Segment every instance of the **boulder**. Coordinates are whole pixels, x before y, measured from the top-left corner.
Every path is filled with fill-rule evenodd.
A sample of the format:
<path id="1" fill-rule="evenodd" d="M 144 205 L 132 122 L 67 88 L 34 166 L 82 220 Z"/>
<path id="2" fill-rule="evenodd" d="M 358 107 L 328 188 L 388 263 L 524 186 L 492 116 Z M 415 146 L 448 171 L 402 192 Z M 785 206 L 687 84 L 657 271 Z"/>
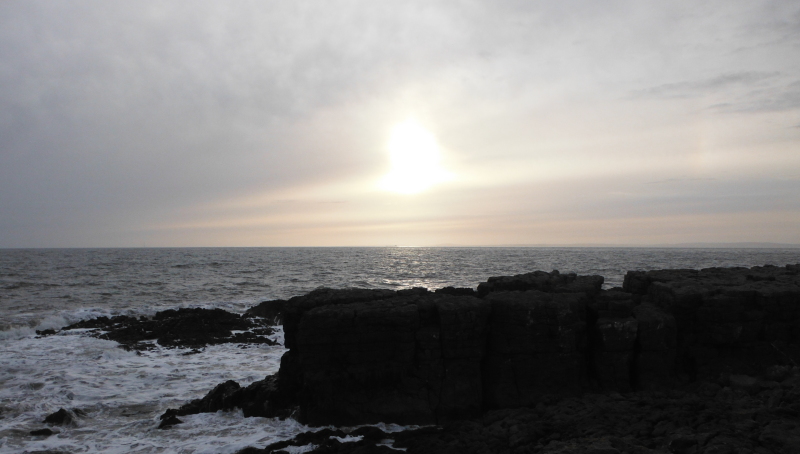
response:
<path id="1" fill-rule="evenodd" d="M 262 380 L 252 383 L 243 389 L 236 381 L 230 380 L 218 385 L 202 398 L 194 400 L 176 409 L 168 409 L 160 417 L 161 422 L 159 429 L 181 423 L 176 417 L 201 413 L 231 410 L 235 408 L 241 408 L 245 417 L 257 416 L 266 417 L 286 417 L 290 413 L 289 409 L 290 405 L 277 394 L 277 376 L 271 375 Z"/>
<path id="2" fill-rule="evenodd" d="M 60 408 L 57 412 L 52 413 L 45 418 L 44 423 L 52 424 L 57 425 L 69 425 L 73 423 L 74 419 L 72 415 L 64 408 Z"/>

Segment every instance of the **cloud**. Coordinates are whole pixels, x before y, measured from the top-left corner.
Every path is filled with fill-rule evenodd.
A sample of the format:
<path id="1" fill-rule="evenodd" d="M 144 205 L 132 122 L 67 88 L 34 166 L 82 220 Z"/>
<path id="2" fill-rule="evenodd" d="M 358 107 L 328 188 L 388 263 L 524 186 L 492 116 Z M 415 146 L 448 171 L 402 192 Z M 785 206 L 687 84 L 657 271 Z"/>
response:
<path id="1" fill-rule="evenodd" d="M 795 110 L 800 110 L 800 81 L 795 81 L 784 85 L 762 90 L 756 90 L 747 94 L 740 102 L 719 107 L 723 111 L 748 112 L 758 113 L 761 112 L 779 112 Z"/>
<path id="2" fill-rule="evenodd" d="M 290 2 L 142 1 L 134 2 L 0 1 L 0 213 L 0 245 L 89 244 L 95 236 L 109 245 L 122 244 L 144 225 L 185 225 L 202 208 L 269 194 L 371 180 L 387 172 L 386 138 L 393 124 L 413 116 L 435 133 L 467 191 L 485 191 L 498 197 L 483 204 L 513 212 L 499 188 L 534 182 L 574 181 L 592 177 L 667 179 L 692 174 L 689 155 L 725 154 L 715 162 L 742 166 L 740 155 L 754 155 L 777 140 L 772 130 L 753 120 L 752 132 L 727 118 L 709 126 L 694 121 L 698 104 L 709 107 L 702 112 L 748 112 L 754 119 L 765 113 L 798 109 L 800 99 L 794 55 L 800 7 L 790 2 L 662 2 L 657 5 L 623 0 L 608 2 L 442 1 L 373 2 L 351 1 Z M 353 206 L 369 211 L 370 186 L 365 183 L 344 198 L 331 194 L 329 216 L 356 217 Z M 208 209 L 203 220 L 225 226 L 266 213 L 233 213 Z M 470 200 L 454 199 L 446 207 L 462 213 L 471 212 Z M 319 209 L 307 202 L 290 214 L 300 220 Z M 735 154 L 723 146 L 734 141 L 750 148 Z M 768 170 L 792 173 L 792 165 L 775 165 Z M 574 212 L 591 210 L 591 205 L 574 205 Z M 514 196 L 527 203 L 524 191 Z"/>
<path id="3" fill-rule="evenodd" d="M 674 83 L 664 84 L 632 92 L 633 97 L 689 98 L 705 96 L 712 93 L 731 87 L 750 87 L 762 85 L 766 81 L 777 77 L 781 74 L 775 72 L 746 71 L 748 72 L 727 73 L 711 78 L 689 81 L 685 81 Z"/>

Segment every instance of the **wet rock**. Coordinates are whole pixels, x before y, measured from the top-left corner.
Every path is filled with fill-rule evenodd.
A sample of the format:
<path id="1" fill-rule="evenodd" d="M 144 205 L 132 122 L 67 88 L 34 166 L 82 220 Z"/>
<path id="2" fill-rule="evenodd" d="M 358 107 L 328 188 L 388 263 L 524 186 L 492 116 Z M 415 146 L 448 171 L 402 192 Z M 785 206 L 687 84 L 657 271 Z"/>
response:
<path id="1" fill-rule="evenodd" d="M 270 301 L 265 301 L 247 310 L 246 314 L 250 316 L 263 317 L 269 324 L 276 325 L 283 323 L 283 315 L 288 302 L 284 300 L 272 300 Z"/>
<path id="2" fill-rule="evenodd" d="M 179 347 L 198 348 L 208 345 L 224 343 L 263 343 L 272 345 L 276 344 L 268 337 L 273 331 L 265 320 L 253 319 L 228 312 L 221 309 L 182 308 L 177 310 L 172 309 L 156 313 L 152 319 L 119 316 L 110 318 L 104 317 L 84 321 L 65 327 L 64 330 L 84 328 L 93 328 L 103 330 L 92 333 L 97 337 L 115 341 L 130 349 L 140 350 L 150 348 L 143 342 L 155 340 L 159 345 L 167 347 Z M 235 334 L 232 331 L 243 331 Z"/>
<path id="3" fill-rule="evenodd" d="M 178 417 L 174 415 L 170 415 L 165 418 L 162 419 L 158 427 L 160 429 L 166 429 L 178 424 L 181 424 L 183 421 L 177 418 Z"/>
<path id="4" fill-rule="evenodd" d="M 273 375 L 242 388 L 237 382 L 230 380 L 218 385 L 202 398 L 194 400 L 176 409 L 168 409 L 159 417 L 162 421 L 174 417 L 202 413 L 214 412 L 222 410 L 226 411 L 238 408 L 242 409 L 245 417 L 288 417 L 291 411 L 289 407 L 290 402 L 286 402 L 277 392 L 277 378 Z"/>
<path id="5" fill-rule="evenodd" d="M 45 418 L 44 423 L 59 425 L 67 425 L 72 424 L 74 420 L 72 416 L 68 411 L 62 408 L 55 412 L 49 415 Z"/>
<path id="6" fill-rule="evenodd" d="M 42 429 L 41 429 L 30 431 L 30 435 L 37 436 L 49 436 L 54 434 L 57 433 L 48 428 L 44 428 Z"/>

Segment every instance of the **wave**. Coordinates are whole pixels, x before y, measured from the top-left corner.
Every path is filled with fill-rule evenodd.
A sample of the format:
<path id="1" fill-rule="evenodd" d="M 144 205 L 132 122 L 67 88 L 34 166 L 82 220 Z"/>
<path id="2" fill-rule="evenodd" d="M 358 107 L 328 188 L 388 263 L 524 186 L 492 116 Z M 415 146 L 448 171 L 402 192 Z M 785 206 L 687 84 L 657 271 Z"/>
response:
<path id="1" fill-rule="evenodd" d="M 241 286 L 258 287 L 267 288 L 271 287 L 271 285 L 266 283 L 260 282 L 238 282 L 233 285 L 237 286 Z"/>
<path id="2" fill-rule="evenodd" d="M 40 283 L 24 281 L 19 281 L 3 287 L 3 289 L 8 290 L 13 290 L 22 288 L 33 287 L 49 288 L 54 287 L 60 287 L 60 284 L 44 283 Z"/>

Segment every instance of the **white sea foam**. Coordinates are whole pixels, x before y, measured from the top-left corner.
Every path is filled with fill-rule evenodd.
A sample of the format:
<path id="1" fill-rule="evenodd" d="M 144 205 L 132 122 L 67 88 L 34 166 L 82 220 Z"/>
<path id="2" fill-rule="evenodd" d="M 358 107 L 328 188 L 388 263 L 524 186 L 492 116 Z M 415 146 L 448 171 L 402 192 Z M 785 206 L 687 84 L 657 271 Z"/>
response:
<path id="1" fill-rule="evenodd" d="M 221 412 L 180 417 L 184 423 L 167 430 L 158 430 L 158 416 L 168 407 L 175 408 L 192 399 L 201 397 L 216 385 L 230 379 L 246 385 L 277 371 L 284 348 L 261 345 L 243 347 L 235 344 L 208 346 L 199 354 L 183 355 L 186 350 L 158 348 L 139 354 L 118 348 L 116 343 L 86 336 L 78 332 L 63 332 L 58 335 L 41 338 L 26 336 L 6 337 L 0 345 L 0 453 L 45 450 L 60 450 L 76 453 L 117 452 L 153 453 L 158 452 L 200 453 L 235 452 L 247 446 L 261 446 L 288 438 L 308 429 L 295 421 L 260 418 L 243 418 L 241 411 Z M 46 427 L 44 417 L 60 408 L 83 411 L 86 416 L 76 418 L 72 426 L 51 428 L 59 433 L 48 437 L 30 436 L 29 431 Z M 279 329 L 276 337 L 283 337 Z"/>
<path id="2" fill-rule="evenodd" d="M 13 327 L 6 330 L 0 330 L 0 341 L 7 341 L 21 339 L 35 335 L 34 329 L 27 327 Z"/>

